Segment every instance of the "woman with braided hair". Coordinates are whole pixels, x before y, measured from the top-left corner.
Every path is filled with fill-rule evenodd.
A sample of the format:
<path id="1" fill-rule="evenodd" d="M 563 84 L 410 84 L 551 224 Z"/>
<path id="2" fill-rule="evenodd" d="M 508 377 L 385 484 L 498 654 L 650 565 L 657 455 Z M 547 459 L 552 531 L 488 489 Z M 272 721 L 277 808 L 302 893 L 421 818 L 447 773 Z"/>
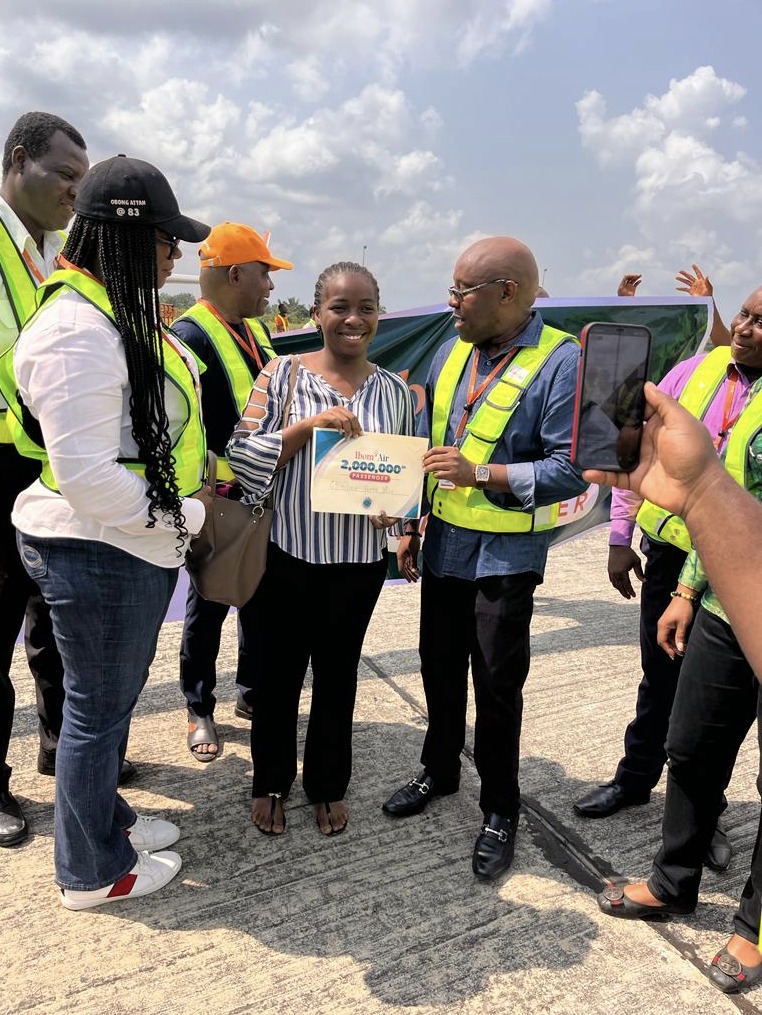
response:
<path id="1" fill-rule="evenodd" d="M 281 421 L 291 375 L 292 357 L 271 360 L 260 372 L 243 416 L 227 448 L 228 461 L 247 494 L 257 499 L 273 490 L 274 514 L 266 573 L 254 597 L 241 610 L 252 618 L 252 627 L 266 634 L 257 640 L 252 651 L 254 716 L 250 742 L 254 765 L 252 821 L 265 834 L 282 834 L 287 824 L 283 806 L 297 772 L 296 737 L 300 695 L 308 664 L 312 667 L 312 699 L 304 753 L 303 788 L 314 808 L 317 826 L 325 836 L 342 832 L 349 818 L 345 798 L 352 767 L 352 723 L 362 642 L 386 575 L 385 529 L 397 520 L 388 517 L 312 512 L 310 501 L 311 446 L 314 428 L 332 428 L 351 438 L 365 432 L 414 434 L 414 411 L 411 395 L 403 379 L 369 362 L 368 351 L 379 322 L 379 290 L 374 276 L 362 265 L 342 261 L 325 269 L 316 281 L 315 314 L 323 348 L 300 356 L 287 420 Z"/>
<path id="2" fill-rule="evenodd" d="M 22 449 L 43 459 L 41 478 L 18 496 L 13 513 L 22 559 L 50 606 L 56 638 L 64 664 L 65 706 L 56 764 L 55 837 L 56 878 L 65 908 L 77 910 L 151 893 L 169 882 L 180 869 L 180 856 L 167 850 L 181 834 L 173 823 L 136 814 L 116 790 L 133 710 L 146 679 L 161 626 L 189 540 L 201 530 L 210 496 L 202 481 L 206 446 L 198 402 L 198 377 L 192 356 L 161 327 L 158 293 L 179 256 L 178 239 L 201 242 L 210 228 L 181 214 L 165 176 L 146 162 L 119 156 L 94 166 L 82 182 L 75 203 L 76 217 L 57 270 L 38 290 L 37 310 L 20 334 L 13 358 L 21 401 Z"/>

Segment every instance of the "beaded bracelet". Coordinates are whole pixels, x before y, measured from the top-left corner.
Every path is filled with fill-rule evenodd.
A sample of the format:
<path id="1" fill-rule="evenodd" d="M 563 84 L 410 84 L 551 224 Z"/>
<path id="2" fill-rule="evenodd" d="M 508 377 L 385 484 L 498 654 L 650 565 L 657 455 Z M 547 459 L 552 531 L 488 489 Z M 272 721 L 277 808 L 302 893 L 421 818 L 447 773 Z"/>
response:
<path id="1" fill-rule="evenodd" d="M 671 598 L 681 598 L 695 604 L 699 598 L 698 595 L 691 595 L 683 592 L 679 590 L 675 590 L 670 593 Z"/>

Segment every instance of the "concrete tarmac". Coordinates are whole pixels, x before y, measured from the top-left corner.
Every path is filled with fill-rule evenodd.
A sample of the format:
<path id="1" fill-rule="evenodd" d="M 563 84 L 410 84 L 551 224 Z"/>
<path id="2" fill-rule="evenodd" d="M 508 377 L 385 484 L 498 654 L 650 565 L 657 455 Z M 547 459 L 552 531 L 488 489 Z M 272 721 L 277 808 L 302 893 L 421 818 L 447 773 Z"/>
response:
<path id="1" fill-rule="evenodd" d="M 594 895 L 604 876 L 642 877 L 659 845 L 664 781 L 647 804 L 596 822 L 577 818 L 570 805 L 583 790 L 612 776 L 621 753 L 623 729 L 632 716 L 639 677 L 638 603 L 621 600 L 606 577 L 606 534 L 599 530 L 551 551 L 545 584 L 538 589 L 532 632 L 532 667 L 526 689 L 521 774 L 524 803 L 513 868 L 495 884 L 478 883 L 471 873 L 471 853 L 481 818 L 469 731 L 460 793 L 433 801 L 423 815 L 396 821 L 381 813 L 383 799 L 416 773 L 426 718 L 416 653 L 419 588 L 391 584 L 383 592 L 364 646 L 356 707 L 350 825 L 343 835 L 323 838 L 298 781 L 286 805 L 287 831 L 281 838 L 261 835 L 249 821 L 251 767 L 247 724 L 234 717 L 235 618 L 227 619 L 219 664 L 217 720 L 225 748 L 217 761 L 201 766 L 185 746 L 185 715 L 176 679 L 181 623 L 166 623 L 150 679 L 135 712 L 128 754 L 141 772 L 124 794 L 141 813 L 171 818 L 181 826 L 182 872 L 169 886 L 153 896 L 73 914 L 61 908 L 53 882 L 52 839 L 53 780 L 36 773 L 37 738 L 32 683 L 20 648 L 13 662 L 18 701 L 11 753 L 12 787 L 24 806 L 33 834 L 21 847 L 0 850 L 1 1015 L 414 1015 L 704 1015 L 762 1011 L 762 989 L 726 997 L 705 977 L 706 966 L 731 933 L 733 910 L 748 873 L 759 814 L 756 741 L 753 732 L 742 749 L 729 790 L 726 826 L 737 851 L 727 874 L 704 873 L 700 905 L 693 915 L 657 924 L 616 920 L 599 914 Z M 309 681 L 301 702 L 300 747 L 309 706 Z"/>

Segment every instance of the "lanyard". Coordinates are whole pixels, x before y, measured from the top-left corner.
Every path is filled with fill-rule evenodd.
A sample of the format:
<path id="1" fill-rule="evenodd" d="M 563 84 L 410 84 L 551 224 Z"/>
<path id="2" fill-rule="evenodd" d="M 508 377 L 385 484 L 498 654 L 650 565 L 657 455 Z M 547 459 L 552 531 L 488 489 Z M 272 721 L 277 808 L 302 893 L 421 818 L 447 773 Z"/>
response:
<path id="1" fill-rule="evenodd" d="M 203 298 L 198 301 L 222 324 L 243 350 L 244 349 L 255 361 L 260 372 L 263 368 L 264 364 L 262 356 L 250 327 L 246 320 L 242 320 L 243 325 L 246 337 L 246 342 L 241 336 L 222 316 L 210 302 Z"/>
<path id="2" fill-rule="evenodd" d="M 499 373 L 516 354 L 520 347 L 514 345 L 500 360 L 482 383 L 477 388 L 476 385 L 479 351 L 475 346 L 472 353 L 472 362 L 466 401 L 463 413 L 456 429 L 454 442 L 456 445 L 463 435 L 470 416 L 476 403 Z"/>
<path id="3" fill-rule="evenodd" d="M 40 271 L 32 259 L 28 251 L 25 249 L 22 255 L 25 262 L 29 270 L 33 275 L 37 282 L 41 283 L 45 281 L 45 276 Z"/>
<path id="4" fill-rule="evenodd" d="M 722 424 L 714 441 L 715 449 L 719 452 L 721 446 L 724 440 L 729 434 L 732 428 L 737 421 L 743 410 L 744 406 L 731 418 L 730 414 L 739 378 L 738 371 L 733 367 L 733 373 L 726 390 L 726 394 L 724 403 Z"/>
<path id="5" fill-rule="evenodd" d="M 77 272 L 90 278 L 99 283 L 99 285 L 103 286 L 103 282 L 97 278 L 94 274 L 87 269 L 74 264 L 62 255 L 64 254 L 59 254 L 57 258 L 57 263 L 61 268 Z"/>

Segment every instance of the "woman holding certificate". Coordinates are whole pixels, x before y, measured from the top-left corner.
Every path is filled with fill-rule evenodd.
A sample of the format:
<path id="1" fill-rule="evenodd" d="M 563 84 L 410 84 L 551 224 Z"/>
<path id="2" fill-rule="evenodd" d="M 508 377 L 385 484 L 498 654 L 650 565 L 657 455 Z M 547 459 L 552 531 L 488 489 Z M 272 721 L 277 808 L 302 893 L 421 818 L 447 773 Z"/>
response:
<path id="1" fill-rule="evenodd" d="M 253 653 L 254 686 L 251 746 L 254 766 L 252 821 L 264 834 L 281 834 L 287 826 L 283 806 L 297 773 L 296 736 L 300 695 L 309 662 L 313 673 L 312 700 L 304 754 L 303 787 L 315 810 L 318 827 L 326 836 L 343 831 L 349 818 L 344 798 L 351 774 L 352 723 L 361 645 L 386 574 L 386 528 L 397 520 L 385 516 L 312 512 L 310 500 L 312 436 L 316 427 L 337 430 L 350 439 L 366 432 L 413 435 L 414 403 L 404 381 L 368 361 L 368 349 L 378 327 L 379 291 L 375 277 L 362 265 L 344 262 L 327 267 L 316 281 L 315 316 L 324 347 L 300 356 L 287 420 L 282 420 L 291 375 L 292 357 L 272 360 L 260 373 L 243 416 L 227 448 L 228 461 L 252 501 L 273 490 L 274 514 L 266 573 L 253 599 L 241 609 L 254 612 L 253 621 L 263 637 Z"/>

